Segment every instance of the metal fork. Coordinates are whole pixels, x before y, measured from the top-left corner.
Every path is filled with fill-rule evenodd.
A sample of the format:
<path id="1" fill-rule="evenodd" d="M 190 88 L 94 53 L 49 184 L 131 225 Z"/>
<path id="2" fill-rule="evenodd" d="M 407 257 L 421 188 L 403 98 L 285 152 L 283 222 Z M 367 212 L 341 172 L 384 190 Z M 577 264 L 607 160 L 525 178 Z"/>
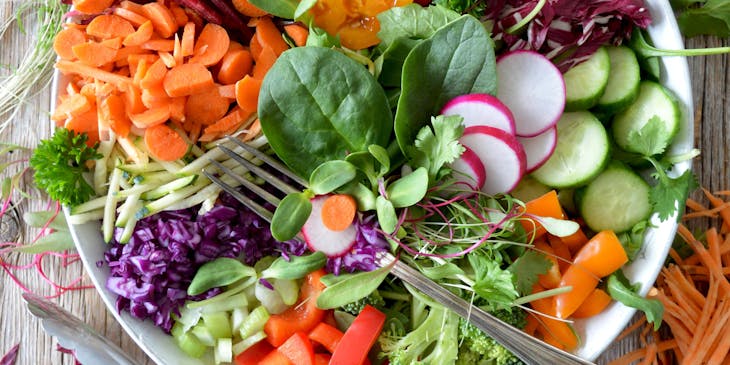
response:
<path id="1" fill-rule="evenodd" d="M 384 267 L 392 264 L 391 274 L 409 284 L 468 321 L 501 344 L 526 363 L 538 365 L 567 364 L 594 364 L 586 360 L 547 344 L 504 322 L 461 298 L 429 279 L 412 267 L 398 260 L 389 252 L 377 258 L 379 266 Z M 220 149 L 240 164 L 252 174 L 260 177 L 285 194 L 300 191 L 223 145 L 218 145 Z M 307 182 L 269 155 L 229 135 L 228 139 L 253 156 L 303 187 L 307 187 Z M 208 178 L 264 219 L 270 222 L 273 215 L 271 211 L 245 195 L 209 171 L 202 171 Z M 237 174 L 227 167 L 216 161 L 210 161 L 222 172 L 233 178 L 247 189 L 273 205 L 278 205 L 280 199 L 249 180 Z"/>

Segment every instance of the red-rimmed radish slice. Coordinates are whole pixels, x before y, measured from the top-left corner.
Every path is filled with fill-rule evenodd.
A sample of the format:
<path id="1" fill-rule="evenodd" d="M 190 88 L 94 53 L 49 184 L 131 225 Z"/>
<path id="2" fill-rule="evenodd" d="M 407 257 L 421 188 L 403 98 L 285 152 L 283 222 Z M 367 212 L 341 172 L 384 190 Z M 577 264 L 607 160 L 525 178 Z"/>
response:
<path id="1" fill-rule="evenodd" d="M 455 180 L 454 184 L 456 189 L 461 190 L 480 190 L 486 181 L 486 175 L 484 165 L 476 153 L 468 147 L 464 146 L 465 150 L 461 157 L 450 164 L 454 172 L 453 175 Z"/>
<path id="2" fill-rule="evenodd" d="M 311 213 L 301 230 L 302 235 L 305 241 L 311 250 L 323 252 L 327 257 L 336 257 L 344 255 L 356 243 L 356 225 L 353 224 L 343 230 L 338 231 L 329 229 L 324 223 L 322 219 L 322 208 L 328 196 L 322 195 L 311 198 L 312 208 Z"/>
<path id="3" fill-rule="evenodd" d="M 487 178 L 481 190 L 488 194 L 506 193 L 513 189 L 519 182 L 526 170 L 526 156 L 523 148 L 515 136 L 496 128 L 485 126 L 473 126 L 465 129 L 460 141 L 464 146 L 470 148 L 480 159 L 485 169 L 485 173 Z"/>
<path id="4" fill-rule="evenodd" d="M 533 137 L 545 131 L 554 126 L 562 115 L 565 105 L 565 83 L 561 73 L 550 60 L 537 52 L 520 50 L 508 53 L 498 58 L 496 67 L 498 80 L 498 86 L 497 97 L 507 106 L 514 116 L 516 129 L 516 135 L 523 137 Z"/>
<path id="5" fill-rule="evenodd" d="M 493 96 L 488 94 L 468 94 L 456 97 L 449 101 L 444 107 L 441 112 L 442 115 L 460 115 L 464 120 L 463 122 L 466 127 L 482 125 L 497 128 L 507 132 L 511 134 L 515 134 L 515 121 L 511 111 L 500 100 Z"/>
<path id="6" fill-rule="evenodd" d="M 557 144 L 557 128 L 553 127 L 538 135 L 533 137 L 517 137 L 517 139 L 522 145 L 525 151 L 527 159 L 526 173 L 530 173 L 544 164 L 552 154 Z"/>

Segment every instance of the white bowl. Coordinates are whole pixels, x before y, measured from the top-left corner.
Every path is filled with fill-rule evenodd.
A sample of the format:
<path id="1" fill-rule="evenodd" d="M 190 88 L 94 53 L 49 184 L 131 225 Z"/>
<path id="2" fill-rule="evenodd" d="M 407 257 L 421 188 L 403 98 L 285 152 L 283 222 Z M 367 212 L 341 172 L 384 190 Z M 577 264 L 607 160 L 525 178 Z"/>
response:
<path id="1" fill-rule="evenodd" d="M 102 240 L 99 223 L 71 226 L 71 233 L 86 270 L 108 309 L 134 341 L 158 364 L 199 365 L 213 363 L 209 361 L 190 358 L 178 349 L 171 336 L 165 334 L 150 321 L 141 321 L 132 317 L 127 313 L 118 313 L 115 307 L 116 295 L 108 290 L 105 285 L 109 272 L 108 266 L 97 267 L 96 263 L 103 258 L 103 254 L 108 246 Z M 635 310 L 614 302 L 606 311 L 588 320 L 577 321 L 575 326 L 582 341 L 581 346 L 576 350 L 576 354 L 584 358 L 594 360 L 612 343 L 614 339 L 630 320 Z M 645 294 L 654 282 L 667 255 L 678 225 L 673 221 L 665 221 L 650 231 L 644 243 L 644 247 L 636 260 L 625 268 L 626 275 L 633 282 L 641 282 L 641 294 Z M 662 84 L 672 90 L 680 101 L 683 118 L 682 127 L 672 148 L 676 152 L 687 152 L 693 147 L 693 132 L 691 118 L 693 114 L 690 78 L 686 59 L 681 57 L 664 57 L 662 61 Z M 671 8 L 667 0 L 645 0 L 654 21 L 649 28 L 649 34 L 658 48 L 677 49 L 683 48 L 683 42 Z M 55 91 L 65 84 L 63 78 L 57 73 L 53 90 Z M 682 172 L 690 168 L 690 162 L 683 162 L 676 166 L 678 172 Z M 52 100 L 56 100 L 55 94 Z"/>

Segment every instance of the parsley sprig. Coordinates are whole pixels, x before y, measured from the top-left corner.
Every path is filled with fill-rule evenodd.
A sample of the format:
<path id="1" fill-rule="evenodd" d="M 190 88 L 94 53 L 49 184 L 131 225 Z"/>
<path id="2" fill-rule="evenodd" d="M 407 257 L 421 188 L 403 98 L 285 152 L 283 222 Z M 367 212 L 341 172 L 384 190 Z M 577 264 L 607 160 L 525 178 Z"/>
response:
<path id="1" fill-rule="evenodd" d="M 94 195 L 94 189 L 85 179 L 83 175 L 88 169 L 87 162 L 102 157 L 95 148 L 87 145 L 88 136 L 84 133 L 76 134 L 72 131 L 64 128 L 59 128 L 50 139 L 42 140 L 34 151 L 30 159 L 30 165 L 35 170 L 34 177 L 36 185 L 47 192 L 51 198 L 60 202 L 65 205 L 74 206 L 84 202 Z"/>

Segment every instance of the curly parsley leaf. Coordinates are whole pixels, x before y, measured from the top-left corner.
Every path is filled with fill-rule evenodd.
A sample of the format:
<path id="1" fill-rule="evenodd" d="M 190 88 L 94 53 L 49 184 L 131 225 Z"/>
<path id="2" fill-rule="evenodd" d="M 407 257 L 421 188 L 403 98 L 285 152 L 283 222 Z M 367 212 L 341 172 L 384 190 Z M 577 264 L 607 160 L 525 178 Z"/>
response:
<path id="1" fill-rule="evenodd" d="M 513 273 L 516 288 L 521 295 L 527 295 L 531 293 L 534 285 L 538 280 L 538 276 L 547 273 L 553 263 L 543 254 L 532 250 L 525 252 L 509 266 L 508 270 Z"/>
<path id="2" fill-rule="evenodd" d="M 513 283 L 513 273 L 508 270 L 501 269 L 499 263 L 482 255 L 473 252 L 466 256 L 475 273 L 475 283 L 473 286 L 475 293 L 486 300 L 490 306 L 489 310 L 494 310 L 503 309 L 511 307 L 514 301 L 519 295 Z"/>
<path id="3" fill-rule="evenodd" d="M 458 142 L 464 131 L 463 118 L 459 116 L 438 116 L 432 118 L 431 125 L 423 127 L 416 136 L 415 145 L 415 150 L 413 153 L 413 168 L 424 167 L 427 169 L 430 182 L 435 182 L 445 175 L 444 166 L 460 157 L 465 148 Z"/>
<path id="4" fill-rule="evenodd" d="M 692 37 L 700 35 L 713 35 L 723 38 L 730 37 L 730 3 L 726 0 L 670 0 L 671 4 L 678 12 L 677 20 L 682 34 L 688 37 Z"/>
<path id="5" fill-rule="evenodd" d="M 664 307 L 660 300 L 654 299 L 647 299 L 637 294 L 639 288 L 638 284 L 632 285 L 620 270 L 609 276 L 607 283 L 607 290 L 610 296 L 614 299 L 629 307 L 637 309 L 645 313 L 648 322 L 653 323 L 655 331 L 659 329 L 664 311 Z"/>
<path id="6" fill-rule="evenodd" d="M 36 185 L 47 192 L 51 198 L 65 205 L 74 206 L 84 202 L 94 195 L 94 190 L 84 178 L 83 174 L 89 170 L 86 163 L 91 160 L 102 158 L 101 154 L 97 153 L 96 148 L 87 146 L 88 137 L 85 133 L 76 134 L 72 131 L 64 128 L 59 128 L 50 139 L 42 140 L 34 151 L 30 159 L 30 165 L 35 171 L 34 177 Z"/>

